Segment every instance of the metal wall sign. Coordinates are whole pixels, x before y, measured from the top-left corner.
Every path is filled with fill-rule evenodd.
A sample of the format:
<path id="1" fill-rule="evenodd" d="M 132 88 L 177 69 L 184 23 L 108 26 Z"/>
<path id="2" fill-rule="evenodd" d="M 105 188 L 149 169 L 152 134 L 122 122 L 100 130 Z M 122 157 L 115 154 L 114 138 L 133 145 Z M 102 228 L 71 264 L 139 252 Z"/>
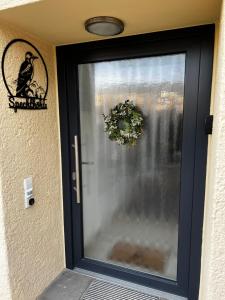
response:
<path id="1" fill-rule="evenodd" d="M 46 65 L 42 56 L 37 48 L 28 41 L 21 39 L 13 39 L 6 47 L 3 53 L 2 62 L 1 66 L 4 83 L 8 92 L 9 108 L 14 109 L 15 113 L 19 109 L 27 109 L 34 110 L 47 109 L 47 98 L 46 98 L 48 90 L 48 74 Z"/>

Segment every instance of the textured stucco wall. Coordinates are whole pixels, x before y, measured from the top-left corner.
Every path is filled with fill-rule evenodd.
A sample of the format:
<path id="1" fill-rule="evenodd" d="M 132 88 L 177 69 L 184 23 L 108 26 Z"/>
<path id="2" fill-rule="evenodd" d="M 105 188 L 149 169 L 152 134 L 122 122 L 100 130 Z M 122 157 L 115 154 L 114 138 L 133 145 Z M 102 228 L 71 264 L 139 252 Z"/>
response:
<path id="1" fill-rule="evenodd" d="M 16 113 L 8 107 L 7 92 L 1 77 L 0 84 L 0 178 L 1 185 L 0 192 L 0 239 L 3 256 L 0 260 L 0 290 L 0 299 L 32 300 L 55 278 L 64 267 L 64 257 L 62 207 L 61 193 L 58 115 L 56 84 L 55 49 L 46 42 L 0 23 L 0 56 L 1 58 L 4 48 L 11 39 L 22 38 L 28 40 L 38 48 L 45 60 L 49 74 L 48 109 L 38 111 L 20 110 Z M 24 209 L 23 179 L 29 175 L 33 176 L 34 195 L 36 200 L 35 206 L 29 209 Z M 4 246 L 6 240 L 8 262 L 5 258 L 6 254 Z M 10 283 L 11 299 L 6 285 Z M 14 68 L 13 59 L 8 67 Z M 7 280 L 9 272 L 9 283 Z M 16 75 L 19 70 L 15 70 Z M 3 229 L 3 221 L 5 226 Z"/>
<path id="2" fill-rule="evenodd" d="M 4 214 L 3 209 L 2 195 L 1 186 L 1 177 L 0 180 L 0 299 L 9 300 L 11 299 L 11 294 L 9 280 L 8 264 L 7 253 L 7 248 L 5 232 Z"/>
<path id="3" fill-rule="evenodd" d="M 212 97 L 212 103 L 211 110 L 214 115 L 214 125 L 213 134 L 209 141 L 209 146 L 207 184 L 203 233 L 202 264 L 201 276 L 200 293 L 199 300 L 210 300 L 214 299 L 219 300 L 225 300 L 225 2 L 223 1 L 221 12 L 221 18 L 217 25 L 217 37 L 215 49 L 214 75 Z"/>

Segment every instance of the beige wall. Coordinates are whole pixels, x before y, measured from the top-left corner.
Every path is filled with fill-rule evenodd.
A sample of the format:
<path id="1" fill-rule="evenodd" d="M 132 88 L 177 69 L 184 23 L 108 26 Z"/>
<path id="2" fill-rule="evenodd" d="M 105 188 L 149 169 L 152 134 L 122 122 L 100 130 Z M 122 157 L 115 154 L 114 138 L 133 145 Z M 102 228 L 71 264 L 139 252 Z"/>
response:
<path id="1" fill-rule="evenodd" d="M 223 3 L 221 14 L 221 19 L 217 27 L 217 38 L 215 50 L 214 74 L 212 100 L 211 110 L 214 115 L 214 125 L 213 134 L 209 141 L 208 171 L 207 172 L 207 188 L 205 206 L 205 210 L 203 239 L 202 260 L 200 295 L 199 300 L 210 300 L 214 299 L 219 300 L 225 300 L 225 4 Z"/>
<path id="2" fill-rule="evenodd" d="M 56 85 L 55 52 L 54 48 L 46 42 L 24 33 L 11 28 L 7 25 L 0 24 L 0 58 L 8 42 L 15 38 L 23 38 L 34 44 L 40 51 L 47 65 L 49 76 L 48 109 L 38 111 L 20 110 L 16 113 L 8 107 L 7 92 L 1 77 L 0 86 L 0 191 L 0 240 L 1 246 L 0 255 L 0 300 L 12 299 L 19 300 L 33 300 L 59 273 L 64 267 L 64 256 L 62 210 L 60 168 L 58 116 Z M 35 206 L 29 209 L 24 209 L 23 179 L 29 175 L 33 176 L 34 195 L 36 200 Z M 13 59 L 8 67 L 14 68 Z M 8 261 L 6 255 L 4 245 L 7 246 Z M 10 285 L 11 295 L 9 289 L 6 284 Z M 15 74 L 19 71 L 15 69 Z"/>
<path id="3" fill-rule="evenodd" d="M 2 198 L 1 183 L 1 179 L 0 181 L 0 299 L 9 300 L 11 299 L 10 284 L 9 286 L 8 265 L 7 253 L 6 246 L 7 248 L 5 232 L 4 216 Z"/>

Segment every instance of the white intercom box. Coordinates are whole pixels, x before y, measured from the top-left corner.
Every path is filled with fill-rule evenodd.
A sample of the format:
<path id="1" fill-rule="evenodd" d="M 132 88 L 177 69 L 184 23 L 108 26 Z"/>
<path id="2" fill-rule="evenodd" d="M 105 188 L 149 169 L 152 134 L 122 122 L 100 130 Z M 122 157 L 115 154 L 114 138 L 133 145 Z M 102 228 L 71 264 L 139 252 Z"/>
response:
<path id="1" fill-rule="evenodd" d="M 34 203 L 33 190 L 32 178 L 31 176 L 24 179 L 24 200 L 25 208 L 27 208 L 31 207 Z"/>

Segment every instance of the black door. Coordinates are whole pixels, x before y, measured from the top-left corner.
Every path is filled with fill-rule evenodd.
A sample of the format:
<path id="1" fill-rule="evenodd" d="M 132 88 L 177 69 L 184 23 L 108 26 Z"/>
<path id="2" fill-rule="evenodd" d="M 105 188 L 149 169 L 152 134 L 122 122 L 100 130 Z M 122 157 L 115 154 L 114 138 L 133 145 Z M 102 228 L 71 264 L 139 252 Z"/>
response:
<path id="1" fill-rule="evenodd" d="M 207 136 L 205 132 L 205 119 L 209 113 L 214 26 L 203 26 L 189 29 L 179 30 L 59 47 L 57 49 L 62 149 L 65 232 L 67 267 L 71 268 L 78 267 L 109 275 L 188 297 L 197 300 L 200 270 L 201 236 L 203 213 L 207 143 Z M 118 105 L 135 106 L 142 116 L 141 133 L 136 136 L 134 145 L 126 144 L 131 131 L 136 134 L 126 115 L 115 121 Z M 114 114 L 114 123 L 107 127 L 107 119 L 103 116 Z"/>

